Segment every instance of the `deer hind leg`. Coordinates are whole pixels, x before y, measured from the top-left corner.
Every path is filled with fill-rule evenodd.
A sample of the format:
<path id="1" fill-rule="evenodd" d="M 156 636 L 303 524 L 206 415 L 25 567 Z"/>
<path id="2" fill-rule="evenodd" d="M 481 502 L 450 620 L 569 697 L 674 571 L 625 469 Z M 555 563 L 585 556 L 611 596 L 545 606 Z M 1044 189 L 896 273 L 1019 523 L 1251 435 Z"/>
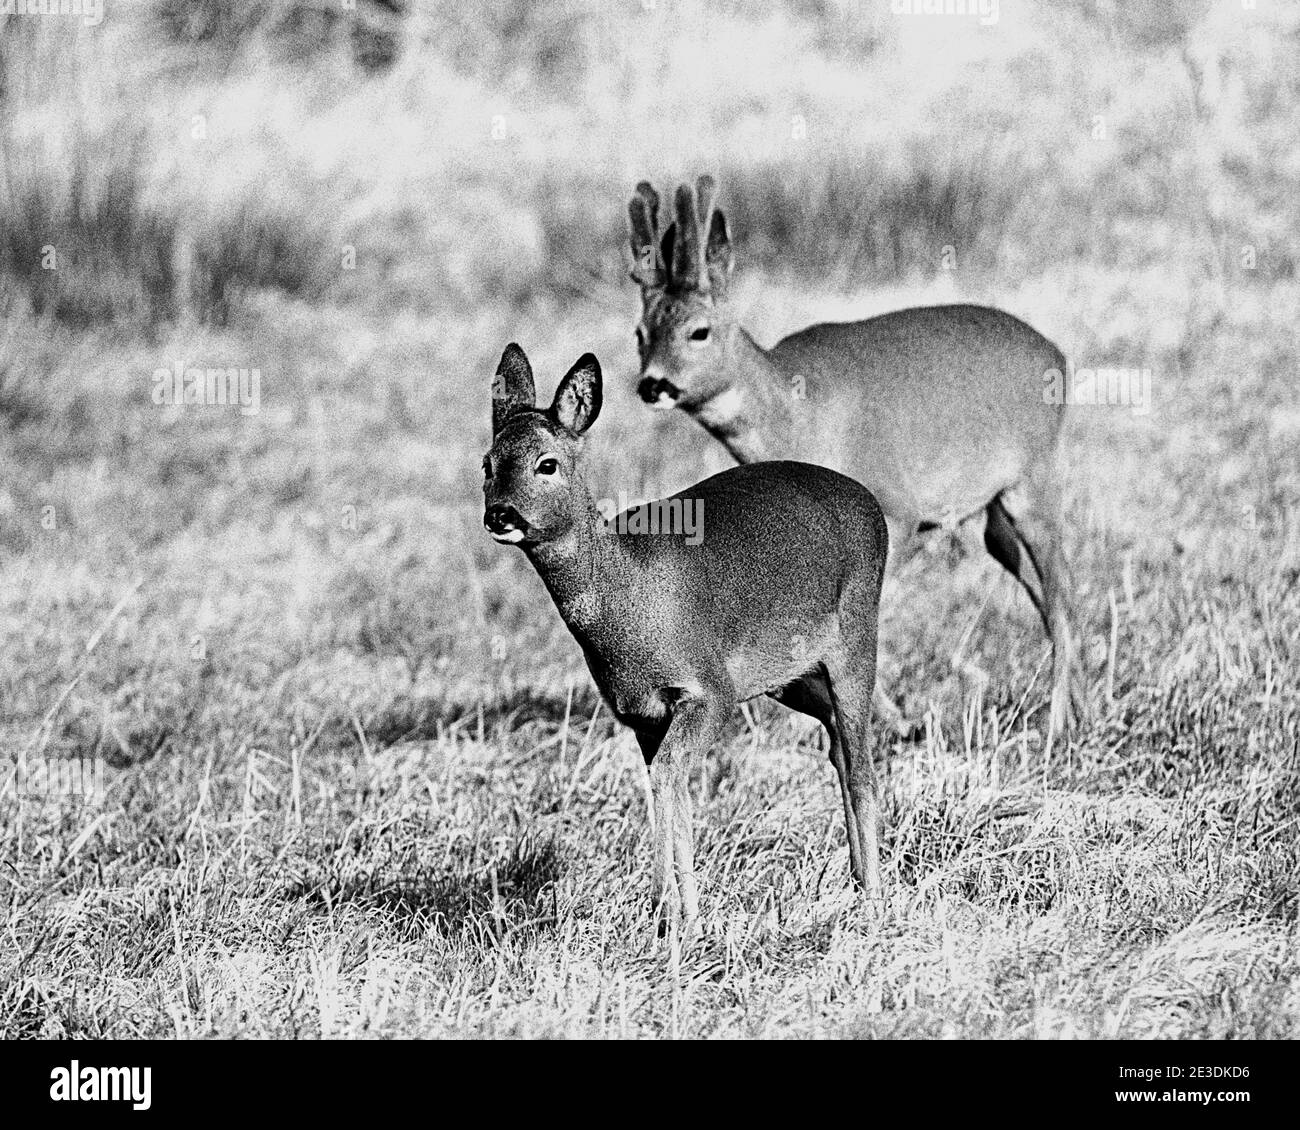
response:
<path id="1" fill-rule="evenodd" d="M 1053 647 L 1053 684 L 1049 724 L 1051 733 L 1063 736 L 1085 723 L 1088 714 L 1079 662 L 1078 640 L 1073 621 L 1073 585 L 1062 547 L 1061 518 L 1057 492 L 1045 475 L 1005 492 L 989 506 L 990 526 L 986 528 L 986 545 L 990 538 L 989 529 L 994 530 L 990 550 L 1024 585 L 1042 618 Z M 1008 551 L 1008 533 L 1014 535 L 1015 569 L 992 546 Z M 1023 575 L 1028 575 L 1038 582 L 1037 590 Z"/>
<path id="2" fill-rule="evenodd" d="M 882 821 L 879 793 L 873 763 L 870 721 L 875 662 L 875 642 L 873 638 L 866 647 L 856 650 L 829 668 L 829 689 L 840 734 L 847 785 L 850 823 L 855 826 L 860 847 L 858 864 L 854 869 L 854 877 L 873 899 L 880 897 L 882 890 L 880 871 L 880 848 Z"/>
<path id="3" fill-rule="evenodd" d="M 849 776 L 833 702 L 829 678 L 824 667 L 819 665 L 816 669 L 795 682 L 771 694 L 772 698 L 791 709 L 814 718 L 821 723 L 829 738 L 829 758 L 837 773 L 840 784 L 845 814 L 851 870 L 856 878 L 862 873 L 862 849 L 851 797 Z"/>
<path id="4" fill-rule="evenodd" d="M 1028 548 L 1022 548 L 1021 538 L 999 495 L 994 497 L 986 508 L 985 545 L 991 555 L 1014 577 L 1021 583 L 1041 617 L 1049 636 L 1051 630 L 1048 612 L 1043 595 L 1041 579 Z"/>
<path id="5" fill-rule="evenodd" d="M 924 722 L 920 719 L 907 716 L 878 680 L 873 690 L 873 707 L 876 715 L 890 732 L 905 741 L 915 741 L 924 735 Z M 901 519 L 886 515 L 889 534 L 889 549 L 887 571 L 891 576 L 914 556 L 921 543 L 916 534 L 920 521 L 914 518 Z"/>

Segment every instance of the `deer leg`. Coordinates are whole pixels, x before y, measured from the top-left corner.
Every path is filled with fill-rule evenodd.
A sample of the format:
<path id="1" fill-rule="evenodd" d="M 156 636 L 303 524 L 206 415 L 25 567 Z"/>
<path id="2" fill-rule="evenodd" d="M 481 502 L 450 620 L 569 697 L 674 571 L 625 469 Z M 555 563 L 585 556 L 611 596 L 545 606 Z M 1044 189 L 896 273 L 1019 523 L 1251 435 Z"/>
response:
<path id="1" fill-rule="evenodd" d="M 916 533 L 920 522 L 915 516 L 899 518 L 886 514 L 889 542 L 887 573 L 892 575 L 914 556 L 921 543 Z M 907 717 L 892 696 L 877 682 L 873 690 L 873 703 L 876 714 L 891 733 L 905 741 L 916 741 L 924 734 L 924 723 L 920 719 Z"/>
<path id="2" fill-rule="evenodd" d="M 1028 548 L 1022 548 L 1021 537 L 998 495 L 986 507 L 985 545 L 991 555 L 1014 577 L 1021 583 L 1041 617 L 1049 636 L 1051 630 L 1048 610 L 1043 596 L 1041 579 Z"/>
<path id="3" fill-rule="evenodd" d="M 661 796 L 663 785 L 657 781 L 656 763 L 660 763 L 658 755 L 665 733 L 665 729 L 650 731 L 637 730 L 636 734 L 646 765 L 650 783 L 650 791 L 647 815 L 650 823 L 653 854 L 651 864 L 651 891 L 652 911 L 661 936 L 665 931 L 673 900 L 677 897 L 672 871 L 671 847 L 666 845 L 662 830 L 671 815 L 671 798 Z"/>
<path id="4" fill-rule="evenodd" d="M 673 803 L 672 854 L 679 897 L 681 932 L 684 941 L 693 940 L 697 932 L 698 922 L 698 889 L 693 860 L 694 839 L 691 797 L 689 787 L 689 764 L 684 757 L 675 768 L 672 781 Z"/>
<path id="5" fill-rule="evenodd" d="M 1003 494 L 1000 507 L 1015 535 L 1018 548 L 1024 551 L 1041 581 L 1041 601 L 1037 603 L 1053 647 L 1053 685 L 1049 724 L 1051 732 L 1064 736 L 1085 722 L 1088 714 L 1079 665 L 1078 644 L 1072 622 L 1072 583 L 1068 566 L 1061 548 L 1061 526 L 1056 491 L 1040 482 L 1026 480 L 1022 487 Z"/>
<path id="6" fill-rule="evenodd" d="M 846 820 L 847 837 L 852 873 L 856 876 L 862 872 L 862 850 L 851 798 L 849 778 L 829 683 L 825 668 L 820 665 L 801 679 L 771 694 L 774 699 L 791 709 L 814 718 L 821 723 L 828 736 L 830 760 L 836 771 L 840 784 Z"/>
<path id="7" fill-rule="evenodd" d="M 830 670 L 830 692 L 840 733 L 849 795 L 850 823 L 855 824 L 860 847 L 859 860 L 854 869 L 854 877 L 873 899 L 881 896 L 880 847 L 882 820 L 878 788 L 874 771 L 870 730 L 871 688 L 874 678 L 874 640 L 865 654 L 858 652 L 849 656 L 846 663 Z"/>
<path id="8" fill-rule="evenodd" d="M 672 708 L 672 718 L 650 763 L 651 788 L 655 811 L 652 874 L 652 900 L 659 936 L 666 936 L 675 913 L 682 933 L 689 938 L 695 933 L 698 916 L 698 891 L 693 862 L 693 828 L 689 787 L 689 768 L 694 754 L 707 750 L 719 735 L 731 704 L 723 694 L 688 693 L 677 699 Z"/>

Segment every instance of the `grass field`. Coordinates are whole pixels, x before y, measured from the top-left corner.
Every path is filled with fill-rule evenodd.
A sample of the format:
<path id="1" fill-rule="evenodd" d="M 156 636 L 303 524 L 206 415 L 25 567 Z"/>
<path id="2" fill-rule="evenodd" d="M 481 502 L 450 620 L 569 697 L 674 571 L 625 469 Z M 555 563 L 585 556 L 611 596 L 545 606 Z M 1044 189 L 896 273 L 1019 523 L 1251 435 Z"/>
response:
<path id="1" fill-rule="evenodd" d="M 361 4 L 361 28 L 307 0 L 140 0 L 89 28 L 66 18 L 0 17 L 0 401 L 0 1036 L 790 1036 L 1295 1038 L 1300 1032 L 1300 414 L 1296 310 L 1300 310 L 1300 17 L 1282 2 L 1167 4 L 1001 3 L 998 22 L 890 14 L 889 5 L 815 0 L 539 5 L 491 0 L 472 24 L 425 4 Z M 622 261 L 624 201 L 639 177 L 665 182 L 707 170 L 717 174 L 740 254 L 735 283 L 750 328 L 765 345 L 801 325 L 950 297 L 993 303 L 1029 320 L 1084 366 L 1150 370 L 1151 406 L 1077 405 L 1065 444 L 1070 556 L 1084 614 L 1094 726 L 1071 745 L 1044 751 L 1047 645 L 1029 601 L 979 548 L 979 530 L 936 537 L 885 593 L 882 672 L 929 726 L 921 743 L 884 745 L 888 905 L 869 910 L 850 889 L 842 809 L 819 729 L 767 702 L 744 709 L 696 777 L 703 940 L 686 952 L 652 937 L 645 775 L 635 744 L 598 701 L 580 654 L 522 554 L 493 544 L 481 528 L 480 459 L 488 444 L 490 375 L 507 340 L 525 345 L 546 394 L 580 352 L 599 355 L 610 387 L 589 450 L 598 495 L 668 493 L 726 465 L 725 453 L 683 415 L 652 416 L 634 397 L 636 291 Z M 256 368 L 259 398 L 240 406 L 156 404 L 157 370 Z M 104 794 L 90 803 L 31 785 L 31 767 L 70 759 L 102 766 Z"/>

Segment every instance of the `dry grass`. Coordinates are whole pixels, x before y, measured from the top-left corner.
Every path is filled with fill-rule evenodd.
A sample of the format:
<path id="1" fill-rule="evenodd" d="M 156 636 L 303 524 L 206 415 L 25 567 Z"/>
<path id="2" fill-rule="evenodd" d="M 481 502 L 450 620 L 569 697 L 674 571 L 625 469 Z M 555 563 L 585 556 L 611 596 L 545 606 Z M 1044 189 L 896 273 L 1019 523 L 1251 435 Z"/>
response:
<path id="1" fill-rule="evenodd" d="M 899 29 L 857 27 L 851 52 L 836 13 L 811 4 L 622 13 L 578 6 L 560 16 L 501 1 L 473 26 L 415 12 L 391 67 L 368 70 L 336 28 L 310 42 L 230 29 L 240 4 L 205 4 L 213 31 L 188 35 L 164 20 L 109 31 L 158 46 L 138 149 L 100 147 L 115 113 L 111 99 L 48 143 L 71 157 L 6 166 L 5 201 L 29 200 L 20 223 L 0 209 L 0 274 L 9 284 L 0 351 L 0 745 L 6 755 L 102 758 L 108 791 L 97 806 L 0 789 L 0 913 L 10 945 L 0 963 L 0 1036 L 721 1035 L 1295 1037 L 1300 1029 L 1300 687 L 1300 476 L 1294 396 L 1297 202 L 1279 189 L 1295 152 L 1296 22 L 1263 2 L 1253 25 L 1212 10 L 1192 27 L 1165 27 L 1145 4 L 1108 23 L 1074 4 L 1022 35 L 986 35 L 943 77 L 917 68 Z M 809 321 L 949 294 L 1003 303 L 1063 343 L 1079 363 L 1151 367 L 1155 410 L 1079 409 L 1068 440 L 1070 550 L 1084 607 L 1096 725 L 1069 749 L 1042 749 L 1045 643 L 1026 600 L 967 539 L 940 540 L 888 593 L 884 670 L 910 704 L 933 712 L 927 741 L 888 750 L 889 902 L 871 910 L 850 889 L 839 799 L 817 730 L 768 703 L 747 709 L 696 775 L 704 941 L 687 953 L 651 940 L 643 773 L 634 744 L 597 702 L 580 655 L 522 556 L 491 544 L 478 526 L 478 459 L 487 442 L 488 379 L 504 340 L 524 342 L 546 384 L 587 348 L 600 355 L 614 383 L 592 439 L 593 480 L 605 490 L 677 489 L 725 462 L 684 419 L 651 420 L 630 393 L 635 295 L 619 262 L 622 200 L 632 182 L 717 168 L 742 247 L 737 294 L 764 342 Z M 151 373 L 177 363 L 260 368 L 261 412 L 155 406 Z M 122 281 L 94 291 L 99 269 L 54 283 L 25 269 L 22 249 L 42 225 L 97 250 Z M 176 274 L 147 302 L 154 220 Z M 6 118 L 0 145 L 38 145 L 34 123 Z M 194 113 L 207 114 L 210 149 L 184 144 Z M 3 90 L 40 81 L 4 55 Z M 1110 142 L 1091 138 L 1094 106 L 1106 113 Z M 87 62 L 78 98 L 108 81 Z M 240 152 L 243 177 L 211 174 Z M 959 270 L 934 273 L 949 242 Z"/>

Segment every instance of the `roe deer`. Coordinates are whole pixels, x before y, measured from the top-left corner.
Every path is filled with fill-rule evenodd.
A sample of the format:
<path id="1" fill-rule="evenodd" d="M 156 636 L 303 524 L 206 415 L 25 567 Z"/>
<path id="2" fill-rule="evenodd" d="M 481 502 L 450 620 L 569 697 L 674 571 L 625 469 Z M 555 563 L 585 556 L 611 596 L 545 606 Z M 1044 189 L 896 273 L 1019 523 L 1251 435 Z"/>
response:
<path id="1" fill-rule="evenodd" d="M 676 191 L 673 220 L 660 232 L 657 196 L 651 184 L 640 182 L 629 206 L 632 277 L 642 288 L 643 310 L 636 332 L 640 361 L 639 396 L 653 406 L 684 409 L 743 463 L 774 458 L 802 460 L 836 469 L 864 484 L 880 502 L 889 525 L 893 565 L 912 554 L 918 531 L 953 526 L 983 510 L 985 547 L 1024 587 L 1046 626 L 1053 648 L 1053 680 L 1049 732 L 1063 733 L 1085 719 L 1085 701 L 1078 678 L 1070 577 L 1061 547 L 1061 513 L 1055 465 L 1063 409 L 1043 396 L 1049 372 L 1065 373 L 1065 358 L 1051 342 L 1011 315 L 984 306 L 954 305 L 907 309 L 856 322 L 812 325 L 763 350 L 740 326 L 726 300 L 733 256 L 726 218 L 715 206 L 715 183 L 707 176 Z M 899 732 L 909 731 L 896 707 L 878 690 L 876 706 Z"/>
<path id="2" fill-rule="evenodd" d="M 542 579 L 567 627 L 581 646 L 595 682 L 617 719 L 634 731 L 650 773 L 654 831 L 652 897 L 661 934 L 674 915 L 689 935 L 698 914 L 688 773 L 690 759 L 713 745 L 737 703 L 765 694 L 819 721 L 828 733 L 830 758 L 840 778 L 853 877 L 873 896 L 880 894 L 879 847 L 880 813 L 868 729 L 875 670 L 878 601 L 888 550 L 888 531 L 878 503 L 863 486 L 829 469 L 795 462 L 771 462 L 731 468 L 670 498 L 628 511 L 606 524 L 581 474 L 580 439 L 599 414 L 602 396 L 601 369 L 593 354 L 584 354 L 562 380 L 549 408 L 536 408 L 532 369 L 522 349 L 511 343 L 503 354 L 493 387 L 493 442 L 484 462 L 485 527 L 497 542 L 519 544 Z M 655 527 L 637 520 L 638 511 L 674 503 L 693 506 L 705 526 L 698 537 L 671 530 L 650 536 L 627 531 Z"/>

